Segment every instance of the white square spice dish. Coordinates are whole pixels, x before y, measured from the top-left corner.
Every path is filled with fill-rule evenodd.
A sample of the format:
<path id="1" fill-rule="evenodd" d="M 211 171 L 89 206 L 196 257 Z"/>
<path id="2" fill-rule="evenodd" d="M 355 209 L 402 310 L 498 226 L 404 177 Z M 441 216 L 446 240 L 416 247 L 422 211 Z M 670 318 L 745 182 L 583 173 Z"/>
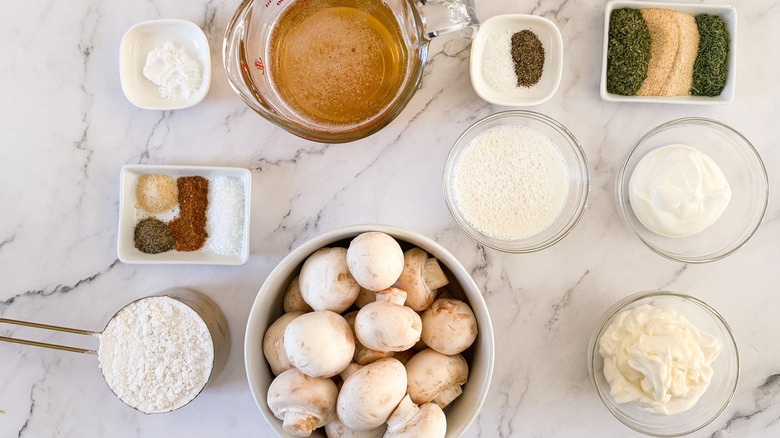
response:
<path id="1" fill-rule="evenodd" d="M 121 168 L 120 179 L 120 196 L 117 251 L 119 259 L 125 263 L 162 264 L 199 264 L 244 265 L 249 259 L 249 244 L 251 193 L 251 174 L 248 169 L 231 167 L 180 166 L 160 165 L 126 165 Z M 191 176 L 200 176 L 208 180 L 211 186 L 213 179 L 222 176 L 237 178 L 243 187 L 243 218 L 242 240 L 238 253 L 229 255 L 219 254 L 210 250 L 208 238 L 203 248 L 195 251 L 183 251 L 171 250 L 155 254 L 145 253 L 136 248 L 134 241 L 134 231 L 138 221 L 147 217 L 153 217 L 167 223 L 180 213 L 178 206 L 174 209 L 160 214 L 150 214 L 137 206 L 136 190 L 138 181 L 142 175 L 165 175 L 175 180 L 180 177 Z M 209 219 L 207 214 L 207 224 Z"/>
<path id="2" fill-rule="evenodd" d="M 735 89 L 736 60 L 737 20 L 736 10 L 733 6 L 704 4 L 664 3 L 640 1 L 629 1 L 613 0 L 608 3 L 605 10 L 602 68 L 600 86 L 600 94 L 603 100 L 613 102 L 657 103 L 705 105 L 722 105 L 731 103 L 734 97 Z M 640 9 L 649 8 L 666 9 L 688 13 L 692 15 L 705 14 L 720 16 L 726 24 L 729 34 L 728 72 L 725 86 L 720 95 L 712 97 L 702 96 L 678 96 L 674 97 L 656 96 L 626 96 L 607 92 L 606 76 L 607 66 L 607 56 L 609 37 L 609 24 L 612 11 L 624 8 Z"/>
<path id="3" fill-rule="evenodd" d="M 210 87 L 211 77 L 211 65 L 209 45 L 204 32 L 192 22 L 179 19 L 159 19 L 142 22 L 135 25 L 126 32 L 120 44 L 120 80 L 123 92 L 129 101 L 140 108 L 154 110 L 169 110 L 182 109 L 194 106 L 204 99 Z M 169 41 L 184 48 L 190 56 L 194 57 L 200 66 L 202 74 L 200 88 L 190 96 L 171 99 L 161 96 L 156 85 L 143 75 L 148 53 Z"/>

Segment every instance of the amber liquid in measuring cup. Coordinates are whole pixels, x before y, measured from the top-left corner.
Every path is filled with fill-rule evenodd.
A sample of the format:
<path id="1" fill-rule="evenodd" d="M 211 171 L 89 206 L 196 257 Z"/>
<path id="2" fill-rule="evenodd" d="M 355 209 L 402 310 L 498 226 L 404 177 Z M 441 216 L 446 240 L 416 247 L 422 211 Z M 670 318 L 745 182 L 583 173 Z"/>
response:
<path id="1" fill-rule="evenodd" d="M 381 0 L 292 0 L 278 17 L 272 28 L 267 49 L 267 71 L 272 87 L 288 109 L 309 124 L 338 130 L 357 128 L 388 111 L 401 91 L 407 73 L 408 51 L 393 13 Z"/>

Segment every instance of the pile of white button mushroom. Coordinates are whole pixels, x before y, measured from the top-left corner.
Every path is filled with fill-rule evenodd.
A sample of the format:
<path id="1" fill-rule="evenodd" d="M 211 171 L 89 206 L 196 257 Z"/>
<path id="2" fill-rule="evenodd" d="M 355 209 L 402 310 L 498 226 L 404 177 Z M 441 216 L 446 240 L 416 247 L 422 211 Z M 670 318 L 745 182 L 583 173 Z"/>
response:
<path id="1" fill-rule="evenodd" d="M 468 381 L 468 364 L 462 354 L 477 338 L 477 320 L 468 304 L 452 297 L 444 287 L 449 282 L 437 260 L 418 247 L 404 251 L 394 238 L 382 232 L 366 232 L 354 238 L 347 247 L 327 247 L 317 250 L 306 259 L 298 276 L 291 280 L 284 297 L 284 314 L 267 329 L 263 342 L 263 351 L 275 377 L 268 390 L 267 403 L 276 417 L 282 420 L 284 431 L 297 436 L 310 436 L 315 429 L 324 426 L 327 437 L 445 437 L 446 419 L 443 409 L 462 393 L 461 385 Z"/>

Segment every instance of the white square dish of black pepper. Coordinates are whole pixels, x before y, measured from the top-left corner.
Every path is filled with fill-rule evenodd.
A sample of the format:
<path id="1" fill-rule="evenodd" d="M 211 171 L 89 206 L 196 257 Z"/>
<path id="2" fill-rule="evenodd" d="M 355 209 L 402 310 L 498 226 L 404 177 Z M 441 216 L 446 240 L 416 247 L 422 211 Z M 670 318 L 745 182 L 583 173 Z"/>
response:
<path id="1" fill-rule="evenodd" d="M 120 174 L 120 197 L 117 248 L 118 258 L 125 263 L 174 264 L 203 264 L 244 265 L 249 259 L 249 241 L 251 173 L 246 168 L 191 166 L 148 165 L 124 165 Z"/>

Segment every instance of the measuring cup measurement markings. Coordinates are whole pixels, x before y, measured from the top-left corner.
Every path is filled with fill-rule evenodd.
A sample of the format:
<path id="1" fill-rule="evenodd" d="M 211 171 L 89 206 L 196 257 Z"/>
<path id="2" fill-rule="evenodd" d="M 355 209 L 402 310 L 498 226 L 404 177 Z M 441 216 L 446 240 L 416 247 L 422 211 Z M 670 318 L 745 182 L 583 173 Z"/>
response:
<path id="1" fill-rule="evenodd" d="M 402 111 L 419 86 L 430 40 L 440 34 L 457 30 L 467 37 L 472 37 L 478 26 L 473 0 L 244 0 L 228 25 L 223 44 L 223 63 L 230 85 L 246 104 L 263 117 L 292 133 L 306 139 L 329 143 L 349 142 L 371 135 L 389 123 Z"/>
<path id="2" fill-rule="evenodd" d="M 222 368 L 226 361 L 229 350 L 230 342 L 229 329 L 224 315 L 215 303 L 204 295 L 192 290 L 178 288 L 165 291 L 157 295 L 141 298 L 130 303 L 123 307 L 109 319 L 103 332 L 97 332 L 36 323 L 4 318 L 0 318 L 0 323 L 4 323 L 54 331 L 93 336 L 99 338 L 107 331 L 117 317 L 124 311 L 145 300 L 155 298 L 163 298 L 170 299 L 182 305 L 181 309 L 188 308 L 205 327 L 208 334 L 211 348 L 210 362 L 208 368 L 203 369 L 209 373 L 201 385 L 195 387 L 196 391 L 182 395 L 182 400 L 167 410 L 151 410 L 147 411 L 131 404 L 110 384 L 109 377 L 114 370 L 105 370 L 101 362 L 101 372 L 109 387 L 119 399 L 129 406 L 144 413 L 159 413 L 177 409 L 187 404 L 199 395 L 208 383 Z M 2 336 L 0 341 L 80 353 L 98 355 L 100 351 Z M 144 360 L 142 351 L 140 360 Z M 99 359 L 103 360 L 102 352 Z"/>

